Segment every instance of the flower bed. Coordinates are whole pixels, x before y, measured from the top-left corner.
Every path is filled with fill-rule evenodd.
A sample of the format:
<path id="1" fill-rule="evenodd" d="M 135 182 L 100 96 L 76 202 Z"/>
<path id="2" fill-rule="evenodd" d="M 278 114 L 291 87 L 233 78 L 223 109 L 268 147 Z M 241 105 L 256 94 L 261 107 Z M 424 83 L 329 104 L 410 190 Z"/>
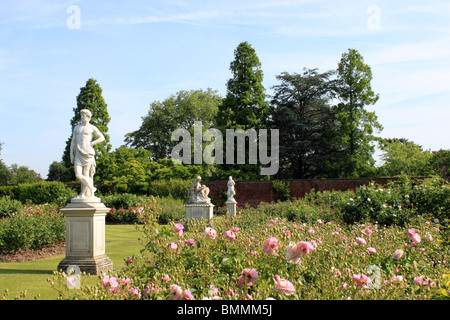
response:
<path id="1" fill-rule="evenodd" d="M 190 223 L 185 231 L 181 222 L 162 226 L 157 223 L 161 211 L 155 199 L 154 204 L 145 206 L 139 216 L 147 243 L 141 255 L 127 259 L 127 267 L 119 272 L 102 276 L 98 284 L 93 287 L 84 287 L 76 293 L 80 299 L 227 299 L 234 300 L 257 299 L 446 299 L 449 294 L 449 254 L 442 227 L 437 220 L 428 220 L 421 216 L 415 217 L 403 226 L 384 226 L 373 222 L 363 221 L 353 224 L 347 224 L 339 221 L 318 219 L 306 222 L 284 218 L 283 210 L 262 214 L 260 209 L 242 209 L 233 219 L 228 215 L 213 218 L 209 224 L 205 221 Z M 64 286 L 74 280 L 70 275 L 57 274 L 56 278 Z"/>

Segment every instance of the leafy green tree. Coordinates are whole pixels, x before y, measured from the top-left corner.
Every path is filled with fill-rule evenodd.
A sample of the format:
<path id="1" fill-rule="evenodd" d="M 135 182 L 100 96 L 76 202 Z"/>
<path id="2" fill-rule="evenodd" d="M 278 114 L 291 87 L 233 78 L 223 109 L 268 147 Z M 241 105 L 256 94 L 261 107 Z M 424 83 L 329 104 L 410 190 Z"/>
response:
<path id="1" fill-rule="evenodd" d="M 38 182 L 42 180 L 42 177 L 37 173 L 33 170 L 30 169 L 26 166 L 20 166 L 17 164 L 12 164 L 10 168 L 10 170 L 13 176 L 12 183 L 13 184 L 29 183 L 33 183 Z"/>
<path id="2" fill-rule="evenodd" d="M 280 166 L 279 177 L 301 179 L 322 177 L 325 173 L 326 164 L 333 155 L 333 148 L 329 143 L 332 139 L 331 129 L 334 124 L 334 117 L 331 107 L 331 100 L 333 96 L 333 82 L 330 78 L 334 71 L 319 73 L 317 69 L 304 69 L 303 74 L 291 74 L 284 72 L 276 77 L 282 83 L 273 87 L 275 93 L 271 102 L 274 108 L 273 117 L 273 126 L 280 129 Z"/>
<path id="3" fill-rule="evenodd" d="M 356 49 L 350 49 L 343 54 L 338 65 L 336 91 L 339 102 L 335 109 L 336 119 L 339 124 L 339 128 L 335 134 L 339 137 L 340 153 L 340 158 L 334 164 L 335 175 L 338 177 L 352 177 L 365 176 L 373 174 L 375 161 L 372 157 L 375 150 L 375 142 L 374 131 L 381 131 L 383 126 L 378 122 L 375 113 L 368 111 L 366 107 L 375 104 L 379 98 L 379 95 L 374 93 L 371 86 L 372 76 L 372 72 L 370 66 L 364 63 L 362 55 Z"/>
<path id="4" fill-rule="evenodd" d="M 266 100 L 265 90 L 262 84 L 263 78 L 263 73 L 261 69 L 261 64 L 255 50 L 248 42 L 243 42 L 238 45 L 234 52 L 235 59 L 230 64 L 230 69 L 232 73 L 232 77 L 227 81 L 227 94 L 219 108 L 216 119 L 217 126 L 222 131 L 224 138 L 226 135 L 225 129 L 240 129 L 244 130 L 253 129 L 257 130 L 267 128 L 270 114 L 269 106 Z M 249 164 L 248 150 L 245 159 L 245 164 L 225 164 L 220 167 L 222 173 L 218 178 L 224 178 L 230 175 L 244 179 L 255 179 L 259 178 L 261 164 Z"/>
<path id="5" fill-rule="evenodd" d="M 432 174 L 433 170 L 430 164 L 431 163 L 432 155 L 429 151 L 423 151 L 421 146 L 405 139 L 381 139 L 380 148 L 383 153 L 381 157 L 383 163 L 379 170 L 381 175 L 389 177 L 403 175 L 405 174 L 409 176 L 424 176 Z"/>
<path id="6" fill-rule="evenodd" d="M 77 107 L 73 109 L 74 115 L 70 122 L 72 130 L 81 119 L 80 114 L 80 110 L 87 109 L 91 111 L 92 115 L 90 123 L 98 128 L 105 138 L 105 142 L 95 145 L 94 147 L 96 151 L 97 175 L 101 175 L 101 173 L 105 168 L 104 162 L 107 161 L 108 154 L 111 149 L 110 138 L 108 134 L 108 125 L 110 118 L 107 109 L 107 105 L 102 95 L 102 89 L 95 79 L 90 78 L 87 81 L 85 86 L 81 88 L 79 93 L 76 99 L 77 103 Z M 72 137 L 72 132 L 69 138 L 68 138 L 62 160 L 66 168 L 71 169 L 72 175 L 70 180 L 74 180 L 73 166 L 70 160 L 70 148 Z"/>
<path id="7" fill-rule="evenodd" d="M 66 167 L 63 162 L 54 161 L 50 164 L 48 173 L 47 178 L 48 181 L 60 181 L 62 182 L 71 180 L 73 170 L 70 170 L 72 169 Z"/>
<path id="8" fill-rule="evenodd" d="M 130 133 L 126 134 L 125 141 L 127 146 L 146 149 L 151 152 L 152 160 L 170 158 L 172 149 L 178 142 L 171 141 L 172 132 L 178 129 L 187 129 L 193 138 L 194 132 L 194 122 L 201 121 L 203 128 L 203 132 L 214 125 L 214 120 L 217 113 L 218 107 L 222 99 L 217 92 L 208 88 L 206 91 L 202 90 L 180 91 L 161 102 L 156 100 L 151 105 L 147 115 L 142 118 L 143 121 L 139 129 Z"/>
<path id="9" fill-rule="evenodd" d="M 431 161 L 431 165 L 434 171 L 438 174 L 442 176 L 450 176 L 450 150 L 446 150 L 442 149 L 437 152 L 433 153 Z"/>
<path id="10" fill-rule="evenodd" d="M 234 52 L 235 58 L 230 65 L 230 69 L 232 72 L 232 76 L 227 83 L 227 94 L 219 108 L 217 116 L 217 123 L 219 128 L 237 129 L 238 128 L 245 130 L 252 128 L 258 129 L 267 127 L 267 121 L 269 114 L 269 106 L 265 99 L 265 90 L 262 84 L 263 78 L 263 73 L 261 69 L 261 64 L 255 50 L 246 42 L 241 42 Z"/>

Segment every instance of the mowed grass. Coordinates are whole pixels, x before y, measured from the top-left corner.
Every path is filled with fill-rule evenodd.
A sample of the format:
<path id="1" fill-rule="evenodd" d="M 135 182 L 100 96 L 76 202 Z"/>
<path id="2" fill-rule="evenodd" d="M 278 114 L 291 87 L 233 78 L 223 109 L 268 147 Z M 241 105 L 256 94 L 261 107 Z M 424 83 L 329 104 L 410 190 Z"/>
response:
<path id="1" fill-rule="evenodd" d="M 65 253 L 51 258 L 19 263 L 0 263 L 0 298 L 8 288 L 8 294 L 5 298 L 9 300 L 14 299 L 26 290 L 26 299 L 50 300 L 54 300 L 58 298 L 58 293 L 51 286 L 47 279 L 53 279 L 53 271 L 56 270 L 59 263 L 65 257 Z M 125 265 L 125 260 L 134 254 L 138 254 L 143 245 L 139 240 L 141 236 L 135 225 L 106 225 L 105 230 L 106 254 L 113 262 L 113 266 L 114 270 L 121 270 Z M 86 281 L 93 284 L 98 280 L 98 276 L 83 276 L 81 281 Z"/>

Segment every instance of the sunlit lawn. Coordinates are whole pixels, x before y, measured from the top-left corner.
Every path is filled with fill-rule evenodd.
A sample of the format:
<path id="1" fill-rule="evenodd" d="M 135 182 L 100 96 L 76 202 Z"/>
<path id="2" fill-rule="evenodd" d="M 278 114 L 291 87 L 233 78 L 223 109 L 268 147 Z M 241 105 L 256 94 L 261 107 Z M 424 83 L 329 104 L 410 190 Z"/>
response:
<path id="1" fill-rule="evenodd" d="M 26 299 L 33 299 L 39 295 L 38 300 L 50 300 L 57 299 L 58 293 L 52 288 L 47 280 L 53 278 L 53 273 L 59 263 L 65 256 L 64 254 L 50 258 L 20 263 L 0 263 L 0 296 L 8 289 L 7 299 L 13 299 L 26 290 Z M 135 225 L 106 225 L 105 231 L 106 241 L 106 254 L 113 262 L 114 270 L 120 270 L 125 264 L 125 260 L 134 254 L 138 253 L 142 246 L 139 240 L 140 234 L 136 229 Z M 94 282 L 99 278 L 96 276 L 84 277 L 82 281 L 90 281 Z"/>

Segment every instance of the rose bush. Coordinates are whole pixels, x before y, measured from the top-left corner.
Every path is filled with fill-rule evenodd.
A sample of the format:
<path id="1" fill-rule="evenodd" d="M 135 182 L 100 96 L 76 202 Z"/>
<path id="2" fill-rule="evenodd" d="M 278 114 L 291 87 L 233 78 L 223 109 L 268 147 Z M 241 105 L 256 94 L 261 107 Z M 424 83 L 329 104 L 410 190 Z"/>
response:
<path id="1" fill-rule="evenodd" d="M 139 214 L 140 227 L 146 244 L 141 254 L 133 257 L 124 269 L 102 276 L 95 287 L 84 287 L 76 292 L 77 298 L 84 299 L 313 299 L 444 299 L 448 290 L 449 258 L 448 248 L 443 241 L 442 227 L 437 220 L 416 216 L 402 226 L 393 225 L 387 226 L 368 220 L 362 220 L 358 223 L 348 224 L 341 222 L 339 211 L 335 213 L 335 219 L 308 221 L 286 219 L 284 215 L 285 203 L 279 204 L 284 210 L 277 210 L 276 205 L 272 205 L 273 212 L 268 212 L 266 208 L 242 209 L 233 218 L 228 215 L 214 217 L 209 223 L 205 220 L 190 222 L 184 230 L 175 222 L 165 225 L 158 225 L 158 219 L 161 209 L 154 198 L 152 203 L 148 203 Z M 67 275 L 57 274 L 64 286 Z M 70 296 L 75 292 L 65 291 Z"/>

